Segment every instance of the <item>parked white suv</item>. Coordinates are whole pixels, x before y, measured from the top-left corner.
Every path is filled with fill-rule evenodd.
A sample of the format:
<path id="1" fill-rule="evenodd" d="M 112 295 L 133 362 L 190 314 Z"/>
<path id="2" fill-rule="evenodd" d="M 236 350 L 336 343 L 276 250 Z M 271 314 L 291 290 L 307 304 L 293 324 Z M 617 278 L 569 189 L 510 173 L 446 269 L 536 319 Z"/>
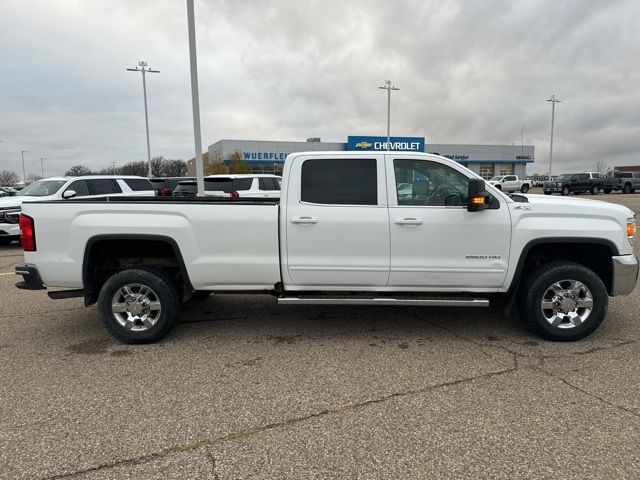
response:
<path id="1" fill-rule="evenodd" d="M 281 183 L 282 177 L 270 174 L 233 174 L 231 175 L 210 175 L 204 178 L 215 181 L 217 179 L 231 179 L 232 183 L 232 191 L 237 192 L 239 197 L 280 198 Z M 216 191 L 212 190 L 206 189 L 206 195 L 215 195 Z M 221 190 L 219 193 L 223 193 Z"/>
<path id="2" fill-rule="evenodd" d="M 78 177 L 54 177 L 37 181 L 29 185 L 11 197 L 4 197 L 0 199 L 0 244 L 6 244 L 19 239 L 19 217 L 23 201 L 33 201 L 56 200 L 85 197 L 90 198 L 104 196 L 154 196 L 155 192 L 151 183 L 147 178 L 135 176 L 82 176 Z"/>

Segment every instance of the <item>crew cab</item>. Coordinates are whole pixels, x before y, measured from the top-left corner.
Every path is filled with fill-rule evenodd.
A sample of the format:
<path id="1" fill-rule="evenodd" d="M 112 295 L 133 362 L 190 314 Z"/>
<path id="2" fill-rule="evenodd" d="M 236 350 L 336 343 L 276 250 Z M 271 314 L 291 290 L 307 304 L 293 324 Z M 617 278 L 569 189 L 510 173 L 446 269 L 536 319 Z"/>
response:
<path id="1" fill-rule="evenodd" d="M 83 296 L 86 306 L 97 302 L 99 314 L 107 330 L 121 341 L 133 343 L 155 342 L 164 336 L 180 318 L 181 304 L 209 294 L 240 293 L 273 295 L 279 304 L 433 306 L 488 307 L 491 301 L 518 308 L 526 326 L 546 338 L 565 341 L 581 339 L 596 330 L 606 315 L 609 296 L 629 294 L 636 286 L 639 265 L 632 248 L 635 231 L 634 212 L 623 206 L 579 199 L 556 199 L 538 195 L 506 195 L 457 162 L 432 154 L 402 152 L 296 152 L 286 158 L 280 200 L 249 198 L 170 197 L 85 199 L 24 203 L 20 223 L 25 262 L 14 269 L 24 279 L 16 285 L 23 289 L 65 288 L 48 292 L 51 298 Z M 398 195 L 408 183 L 412 193 Z"/>
<path id="2" fill-rule="evenodd" d="M 32 183 L 10 197 L 0 199 L 0 244 L 6 244 L 19 239 L 19 227 L 18 222 L 22 203 L 27 200 L 67 200 L 73 198 L 89 198 L 107 195 L 146 196 L 154 195 L 153 187 L 147 178 L 135 176 L 80 176 L 76 177 L 54 177 L 41 180 Z"/>
<path id="3" fill-rule="evenodd" d="M 603 191 L 607 194 L 613 191 L 621 191 L 626 194 L 634 193 L 638 189 L 640 189 L 640 172 L 614 172 L 613 178 L 606 178 L 604 182 Z"/>
<path id="4" fill-rule="evenodd" d="M 512 193 L 516 192 L 527 193 L 531 187 L 531 182 L 528 180 L 521 180 L 515 175 L 501 175 L 492 177 L 488 182 L 495 187 L 503 191 Z"/>
<path id="5" fill-rule="evenodd" d="M 564 196 L 569 195 L 569 193 L 579 194 L 584 193 L 590 193 L 595 195 L 604 190 L 606 175 L 596 172 L 587 172 L 583 173 L 563 174 L 550 181 L 544 182 L 543 189 L 544 194 L 549 195 L 553 193 L 559 193 Z"/>

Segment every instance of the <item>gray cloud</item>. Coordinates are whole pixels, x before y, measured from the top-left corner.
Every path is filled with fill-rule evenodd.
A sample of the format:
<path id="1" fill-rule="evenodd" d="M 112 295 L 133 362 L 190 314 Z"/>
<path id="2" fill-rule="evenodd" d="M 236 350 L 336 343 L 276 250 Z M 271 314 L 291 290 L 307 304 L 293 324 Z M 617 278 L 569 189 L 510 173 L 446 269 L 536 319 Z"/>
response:
<path id="1" fill-rule="evenodd" d="M 529 171 L 544 171 L 547 167 L 551 104 L 544 101 L 554 92 L 564 101 L 557 106 L 554 164 L 559 171 L 591 168 L 599 158 L 610 164 L 637 164 L 640 133 L 640 68 L 640 35 L 634 23 L 640 14 L 638 1 L 425 1 L 244 1 L 200 1 L 196 4 L 203 139 L 205 146 L 221 138 L 300 140 L 312 135 L 339 142 L 349 134 L 381 134 L 385 131 L 386 110 L 385 93 L 375 88 L 390 77 L 401 90 L 393 94 L 392 129 L 396 135 L 424 135 L 429 143 L 520 143 L 520 128 L 526 123 L 525 142 L 536 146 L 537 160 Z M 51 2 L 27 0 L 5 2 L 0 31 L 3 59 L 0 68 L 0 154 L 0 167 L 21 171 L 19 149 L 27 149 L 27 173 L 39 171 L 39 157 L 47 156 L 46 173 L 59 174 L 77 162 L 96 167 L 146 158 L 140 75 L 124 71 L 143 58 L 162 73 L 148 77 L 152 154 L 181 158 L 193 157 L 185 2 L 174 0 L 132 2 L 123 0 L 63 1 Z"/>

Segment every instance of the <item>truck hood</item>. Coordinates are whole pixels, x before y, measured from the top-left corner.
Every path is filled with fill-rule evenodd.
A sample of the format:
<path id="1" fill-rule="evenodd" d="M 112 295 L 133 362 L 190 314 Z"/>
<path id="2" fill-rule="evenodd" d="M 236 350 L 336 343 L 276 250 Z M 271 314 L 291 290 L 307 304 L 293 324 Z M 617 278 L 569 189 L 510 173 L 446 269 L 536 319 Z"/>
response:
<path id="1" fill-rule="evenodd" d="M 635 213 L 630 209 L 624 206 L 597 200 L 586 199 L 571 197 L 563 197 L 533 194 L 521 195 L 528 199 L 528 202 L 534 209 L 551 214 L 580 217 L 588 216 L 592 217 L 597 216 L 606 216 L 614 218 L 625 224 L 627 219 L 634 217 Z"/>

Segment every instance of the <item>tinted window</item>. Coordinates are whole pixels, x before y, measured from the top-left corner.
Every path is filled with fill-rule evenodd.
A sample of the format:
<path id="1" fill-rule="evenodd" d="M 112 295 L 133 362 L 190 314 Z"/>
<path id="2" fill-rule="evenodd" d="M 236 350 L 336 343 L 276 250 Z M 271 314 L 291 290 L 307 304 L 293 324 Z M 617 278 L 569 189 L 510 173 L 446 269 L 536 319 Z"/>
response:
<path id="1" fill-rule="evenodd" d="M 616 178 L 632 178 L 632 174 L 631 173 L 623 172 L 617 172 L 619 173 L 615 173 L 614 176 Z"/>
<path id="2" fill-rule="evenodd" d="M 506 179 L 506 181 L 515 181 L 516 179 L 516 177 L 514 176 L 508 176 Z"/>
<path id="3" fill-rule="evenodd" d="M 69 187 L 64 191 L 72 190 L 76 192 L 76 197 L 86 196 L 90 195 L 89 189 L 86 180 L 78 180 L 71 183 Z"/>
<path id="4" fill-rule="evenodd" d="M 177 185 L 173 191 L 173 196 L 188 196 L 195 195 L 197 191 L 197 186 L 196 182 L 184 182 Z"/>
<path id="5" fill-rule="evenodd" d="M 580 180 L 585 180 L 589 179 L 589 175 L 587 174 L 579 174 L 578 176 Z"/>
<path id="6" fill-rule="evenodd" d="M 121 193 L 121 190 L 114 179 L 93 179 L 87 181 L 89 185 L 90 190 L 93 195 L 103 195 L 117 193 Z"/>
<path id="7" fill-rule="evenodd" d="M 399 205 L 442 206 L 459 206 L 466 205 L 468 189 L 469 178 L 448 166 L 436 162 L 421 160 L 394 160 L 394 165 L 397 200 Z"/>
<path id="8" fill-rule="evenodd" d="M 276 184 L 276 183 L 273 178 L 267 177 L 263 178 L 259 178 L 259 189 L 262 190 L 277 190 L 279 189 Z"/>
<path id="9" fill-rule="evenodd" d="M 151 183 L 148 179 L 144 179 L 123 179 L 126 184 L 134 191 L 149 191 L 154 189 Z"/>
<path id="10" fill-rule="evenodd" d="M 302 166 L 301 183 L 301 201 L 320 204 L 367 205 L 377 205 L 377 168 L 375 159 L 313 159 L 304 161 Z"/>
<path id="11" fill-rule="evenodd" d="M 250 178 L 237 178 L 233 179 L 232 184 L 233 182 L 233 190 L 250 190 L 253 182 L 253 177 L 248 177 Z"/>
<path id="12" fill-rule="evenodd" d="M 205 191 L 229 191 L 233 190 L 233 183 L 232 179 L 228 178 L 216 178 L 212 179 L 208 178 L 204 180 Z"/>

